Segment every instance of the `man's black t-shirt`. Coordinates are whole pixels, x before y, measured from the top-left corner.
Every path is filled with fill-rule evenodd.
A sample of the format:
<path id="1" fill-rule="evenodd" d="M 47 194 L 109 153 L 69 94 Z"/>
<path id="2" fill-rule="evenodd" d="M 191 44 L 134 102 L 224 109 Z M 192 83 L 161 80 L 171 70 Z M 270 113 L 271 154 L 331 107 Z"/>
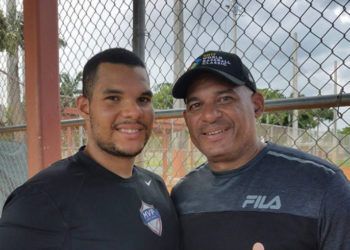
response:
<path id="1" fill-rule="evenodd" d="M 158 250 L 176 250 L 178 243 L 178 226 L 176 213 L 162 179 L 150 171 L 134 166 L 132 178 L 124 179 L 112 173 L 88 157 L 83 151 L 79 151 L 76 155 L 60 161 L 39 173 L 13 192 L 6 201 L 0 221 L 0 250 L 7 250 L 37 250 L 41 249 L 60 250 L 76 249 L 81 250 L 143 250 L 147 249 Z"/>

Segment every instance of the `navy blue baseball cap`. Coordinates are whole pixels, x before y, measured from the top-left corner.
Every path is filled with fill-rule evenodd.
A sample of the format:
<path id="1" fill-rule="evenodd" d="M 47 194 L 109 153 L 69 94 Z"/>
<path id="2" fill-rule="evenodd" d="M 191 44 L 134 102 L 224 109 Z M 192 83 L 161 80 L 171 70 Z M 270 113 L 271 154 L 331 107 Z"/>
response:
<path id="1" fill-rule="evenodd" d="M 241 59 L 235 54 L 219 51 L 208 51 L 196 58 L 189 68 L 175 83 L 172 90 L 172 94 L 174 98 L 181 99 L 185 99 L 187 94 L 188 87 L 193 83 L 194 78 L 204 72 L 209 72 L 217 75 L 222 77 L 230 83 L 234 85 L 244 85 L 251 89 L 252 91 L 256 92 L 256 84 L 248 68 L 243 64 Z"/>

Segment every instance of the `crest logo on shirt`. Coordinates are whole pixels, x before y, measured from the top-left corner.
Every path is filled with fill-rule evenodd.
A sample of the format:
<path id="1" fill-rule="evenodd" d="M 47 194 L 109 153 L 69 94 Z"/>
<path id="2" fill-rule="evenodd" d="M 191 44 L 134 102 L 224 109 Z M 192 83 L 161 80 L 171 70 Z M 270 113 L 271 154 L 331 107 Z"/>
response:
<path id="1" fill-rule="evenodd" d="M 159 212 L 154 206 L 141 201 L 142 203 L 140 210 L 140 216 L 144 224 L 153 232 L 159 236 L 161 236 L 162 232 L 162 224 L 161 217 Z"/>

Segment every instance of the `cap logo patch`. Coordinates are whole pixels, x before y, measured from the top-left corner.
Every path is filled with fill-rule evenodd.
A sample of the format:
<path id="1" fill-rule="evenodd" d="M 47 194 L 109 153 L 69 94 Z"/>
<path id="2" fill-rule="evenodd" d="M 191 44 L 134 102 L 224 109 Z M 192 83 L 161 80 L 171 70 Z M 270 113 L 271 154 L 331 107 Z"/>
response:
<path id="1" fill-rule="evenodd" d="M 154 206 L 141 201 L 142 203 L 140 210 L 140 216 L 143 223 L 153 232 L 159 236 L 161 236 L 162 232 L 162 224 L 161 217 L 159 212 Z"/>
<path id="2" fill-rule="evenodd" d="M 202 58 L 199 58 L 195 59 L 195 60 L 191 65 L 188 70 L 192 69 L 198 66 L 199 64 L 200 66 L 202 62 Z"/>
<path id="3" fill-rule="evenodd" d="M 203 55 L 202 64 L 203 65 L 215 65 L 226 66 L 231 65 L 231 63 L 230 61 L 225 59 L 221 56 L 218 56 L 214 53 L 211 53 Z"/>

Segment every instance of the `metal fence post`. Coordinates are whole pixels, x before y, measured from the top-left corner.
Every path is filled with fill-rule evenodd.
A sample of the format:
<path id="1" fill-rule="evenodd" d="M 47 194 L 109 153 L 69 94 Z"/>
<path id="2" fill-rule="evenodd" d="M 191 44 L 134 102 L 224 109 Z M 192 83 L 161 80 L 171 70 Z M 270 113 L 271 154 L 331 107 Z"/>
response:
<path id="1" fill-rule="evenodd" d="M 145 7 L 145 1 L 143 0 L 134 0 L 133 3 L 133 52 L 137 54 L 144 62 L 145 59 Z"/>

